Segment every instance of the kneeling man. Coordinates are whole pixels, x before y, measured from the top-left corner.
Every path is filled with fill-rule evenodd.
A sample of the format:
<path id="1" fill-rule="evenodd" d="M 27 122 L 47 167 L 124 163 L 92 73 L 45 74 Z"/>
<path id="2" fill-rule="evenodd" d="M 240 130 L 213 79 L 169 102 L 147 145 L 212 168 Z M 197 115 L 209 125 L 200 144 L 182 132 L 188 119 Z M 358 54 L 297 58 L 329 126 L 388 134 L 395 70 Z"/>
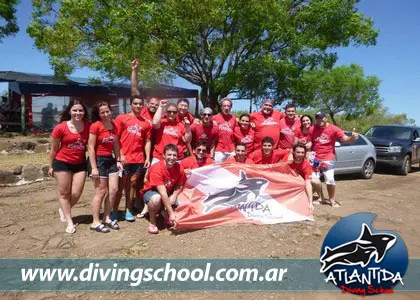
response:
<path id="1" fill-rule="evenodd" d="M 284 161 L 290 156 L 291 161 L 291 154 L 289 151 L 282 149 L 274 149 L 274 140 L 270 137 L 265 137 L 262 141 L 262 145 L 261 149 L 259 149 L 250 154 L 249 158 L 254 161 L 255 164 L 274 164 L 279 162 Z"/>
<path id="2" fill-rule="evenodd" d="M 305 160 L 306 154 L 306 150 L 305 146 L 299 145 L 295 145 L 293 148 L 293 162 L 289 163 L 289 167 L 297 172 L 305 181 L 305 190 L 308 198 L 309 204 L 309 208 L 311 212 L 314 210 L 313 201 L 312 185 L 311 180 L 313 170 L 312 167 L 306 159 Z"/>
<path id="3" fill-rule="evenodd" d="M 163 150 L 163 159 L 149 168 L 149 169 L 145 186 L 143 190 L 143 198 L 145 203 L 148 207 L 150 222 L 148 232 L 152 234 L 156 234 L 159 232 L 156 223 L 156 216 L 162 208 L 162 203 L 168 214 L 167 224 L 174 226 L 176 221 L 174 211 L 172 205 L 176 205 L 178 196 L 182 190 L 186 180 L 183 168 L 177 161 L 178 157 L 178 146 L 171 144 L 167 144 Z"/>
<path id="4" fill-rule="evenodd" d="M 214 160 L 207 155 L 208 145 L 206 141 L 201 141 L 197 142 L 194 149 L 193 150 L 193 155 L 183 159 L 181 163 L 182 168 L 183 167 L 185 174 L 189 175 L 191 174 L 191 170 L 194 169 L 208 165 L 215 164 Z"/>
<path id="5" fill-rule="evenodd" d="M 241 142 L 240 142 L 235 145 L 235 155 L 230 157 L 225 161 L 228 162 L 235 162 L 249 164 L 254 164 L 254 161 L 246 157 L 247 149 L 247 145 Z"/>

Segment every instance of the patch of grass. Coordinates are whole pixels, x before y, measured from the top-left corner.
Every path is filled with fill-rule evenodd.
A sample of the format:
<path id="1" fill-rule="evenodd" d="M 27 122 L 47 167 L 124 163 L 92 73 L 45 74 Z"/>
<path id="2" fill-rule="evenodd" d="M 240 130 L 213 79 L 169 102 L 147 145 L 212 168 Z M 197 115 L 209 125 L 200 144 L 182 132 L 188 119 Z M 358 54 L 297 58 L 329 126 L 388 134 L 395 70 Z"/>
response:
<path id="1" fill-rule="evenodd" d="M 4 155 L 0 154 L 0 170 L 9 171 L 13 170 L 14 167 L 21 165 L 23 166 L 31 164 L 35 164 L 48 165 L 49 161 L 49 154 L 47 153 L 30 153 L 26 154 L 12 154 Z"/>

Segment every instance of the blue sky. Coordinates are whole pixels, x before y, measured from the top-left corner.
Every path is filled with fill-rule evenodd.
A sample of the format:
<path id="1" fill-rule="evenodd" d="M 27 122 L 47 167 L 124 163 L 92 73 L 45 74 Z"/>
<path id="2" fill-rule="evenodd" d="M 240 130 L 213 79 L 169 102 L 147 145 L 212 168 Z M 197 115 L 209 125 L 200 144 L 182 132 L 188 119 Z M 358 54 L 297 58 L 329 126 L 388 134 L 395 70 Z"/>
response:
<path id="1" fill-rule="evenodd" d="M 420 96 L 420 0 L 362 0 L 358 5 L 359 10 L 365 15 L 371 17 L 374 21 L 375 26 L 380 32 L 376 46 L 370 47 L 351 47 L 338 50 L 339 60 L 336 65 L 356 63 L 362 65 L 366 75 L 376 75 L 381 79 L 380 92 L 385 104 L 392 113 L 405 113 L 411 118 L 416 120 L 417 125 L 420 125 L 420 110 L 416 105 Z M 27 0 L 22 0 L 17 9 L 18 24 L 21 31 L 14 37 L 6 37 L 0 45 L 0 71 L 16 71 L 49 74 L 53 73 L 48 61 L 47 55 L 39 51 L 34 47 L 32 39 L 26 33 L 26 27 L 30 21 L 31 1 Z M 85 78 L 99 75 L 95 72 L 85 69 L 74 71 L 73 76 Z M 173 83 L 178 86 L 189 88 L 199 88 L 181 79 L 176 79 Z M 250 105 L 246 101 L 233 103 L 236 110 L 243 109 L 247 110 Z M 6 84 L 0 83 L 0 91 L 7 88 Z"/>

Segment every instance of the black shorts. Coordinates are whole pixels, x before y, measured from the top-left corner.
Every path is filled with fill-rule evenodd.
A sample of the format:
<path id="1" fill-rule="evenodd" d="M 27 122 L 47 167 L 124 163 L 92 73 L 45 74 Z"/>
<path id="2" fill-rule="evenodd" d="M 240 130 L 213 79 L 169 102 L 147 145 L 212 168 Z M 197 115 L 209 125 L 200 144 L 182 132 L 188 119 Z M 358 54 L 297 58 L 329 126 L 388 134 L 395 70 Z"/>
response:
<path id="1" fill-rule="evenodd" d="M 86 162 L 85 162 L 81 164 L 72 164 L 68 163 L 55 159 L 54 159 L 52 167 L 54 172 L 58 172 L 62 171 L 67 172 L 76 173 L 80 172 L 85 171 L 87 170 L 87 166 Z"/>
<path id="2" fill-rule="evenodd" d="M 115 158 L 111 156 L 96 156 L 96 162 L 99 175 L 100 178 L 108 178 L 110 174 L 111 175 L 113 174 L 117 174 L 119 170 L 118 169 L 116 163 L 117 163 Z M 88 172 L 89 176 L 91 175 L 91 171 L 92 171 L 90 162 L 89 160 L 88 167 Z"/>
<path id="3" fill-rule="evenodd" d="M 136 174 L 139 175 L 141 175 L 145 173 L 146 169 L 144 169 L 144 163 L 127 163 L 126 165 L 125 163 L 123 175 L 132 176 Z"/>

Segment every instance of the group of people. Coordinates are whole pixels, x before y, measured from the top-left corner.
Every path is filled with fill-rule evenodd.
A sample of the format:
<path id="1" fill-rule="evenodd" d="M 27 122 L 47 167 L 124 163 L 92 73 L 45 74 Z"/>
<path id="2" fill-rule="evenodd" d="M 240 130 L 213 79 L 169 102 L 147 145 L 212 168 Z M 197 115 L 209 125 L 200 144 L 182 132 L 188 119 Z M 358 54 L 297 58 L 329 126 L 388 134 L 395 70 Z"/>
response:
<path id="1" fill-rule="evenodd" d="M 238 117 L 231 114 L 232 102 L 228 97 L 220 100 L 220 113 L 215 115 L 209 106 L 201 110 L 200 117 L 196 118 L 188 112 L 189 104 L 188 99 L 179 99 L 176 104 L 152 98 L 145 104 L 137 88 L 137 60 L 132 63 L 132 96 L 130 100 L 131 112 L 119 115 L 113 120 L 110 105 L 105 102 L 98 103 L 92 109 L 90 122 L 86 106 L 78 100 L 71 101 L 61 116 L 60 122 L 53 130 L 49 175 L 55 177 L 58 184 L 60 207 L 60 220 L 67 223 L 66 232 L 75 234 L 76 228 L 72 220 L 71 209 L 78 201 L 84 188 L 86 173 L 91 177 L 96 190 L 92 203 L 93 221 L 90 228 L 98 232 L 105 233 L 118 229 L 118 209 L 123 190 L 125 194 L 125 206 L 124 219 L 131 222 L 149 215 L 148 232 L 154 234 L 159 232 L 156 219 L 163 210 L 168 227 L 177 224 L 174 210 L 178 204 L 177 198 L 193 169 L 223 161 L 250 164 L 271 164 L 283 161 L 305 179 L 310 211 L 315 203 L 328 203 L 323 196 L 320 175 L 324 175 L 329 197 L 329 204 L 335 207 L 339 206 L 335 198 L 334 163 L 334 148 L 336 139 L 349 143 L 357 138 L 357 132 L 348 137 L 339 127 L 327 122 L 326 115 L 322 112 L 315 113 L 315 125 L 309 115 L 297 116 L 295 104 L 287 104 L 285 114 L 275 109 L 273 101 L 268 99 L 263 103 L 260 111 Z M 320 198 L 314 203 L 312 193 L 314 188 Z M 101 220 L 100 211 L 104 200 L 104 213 Z M 87 162 L 85 158 L 86 147 L 90 156 Z"/>

